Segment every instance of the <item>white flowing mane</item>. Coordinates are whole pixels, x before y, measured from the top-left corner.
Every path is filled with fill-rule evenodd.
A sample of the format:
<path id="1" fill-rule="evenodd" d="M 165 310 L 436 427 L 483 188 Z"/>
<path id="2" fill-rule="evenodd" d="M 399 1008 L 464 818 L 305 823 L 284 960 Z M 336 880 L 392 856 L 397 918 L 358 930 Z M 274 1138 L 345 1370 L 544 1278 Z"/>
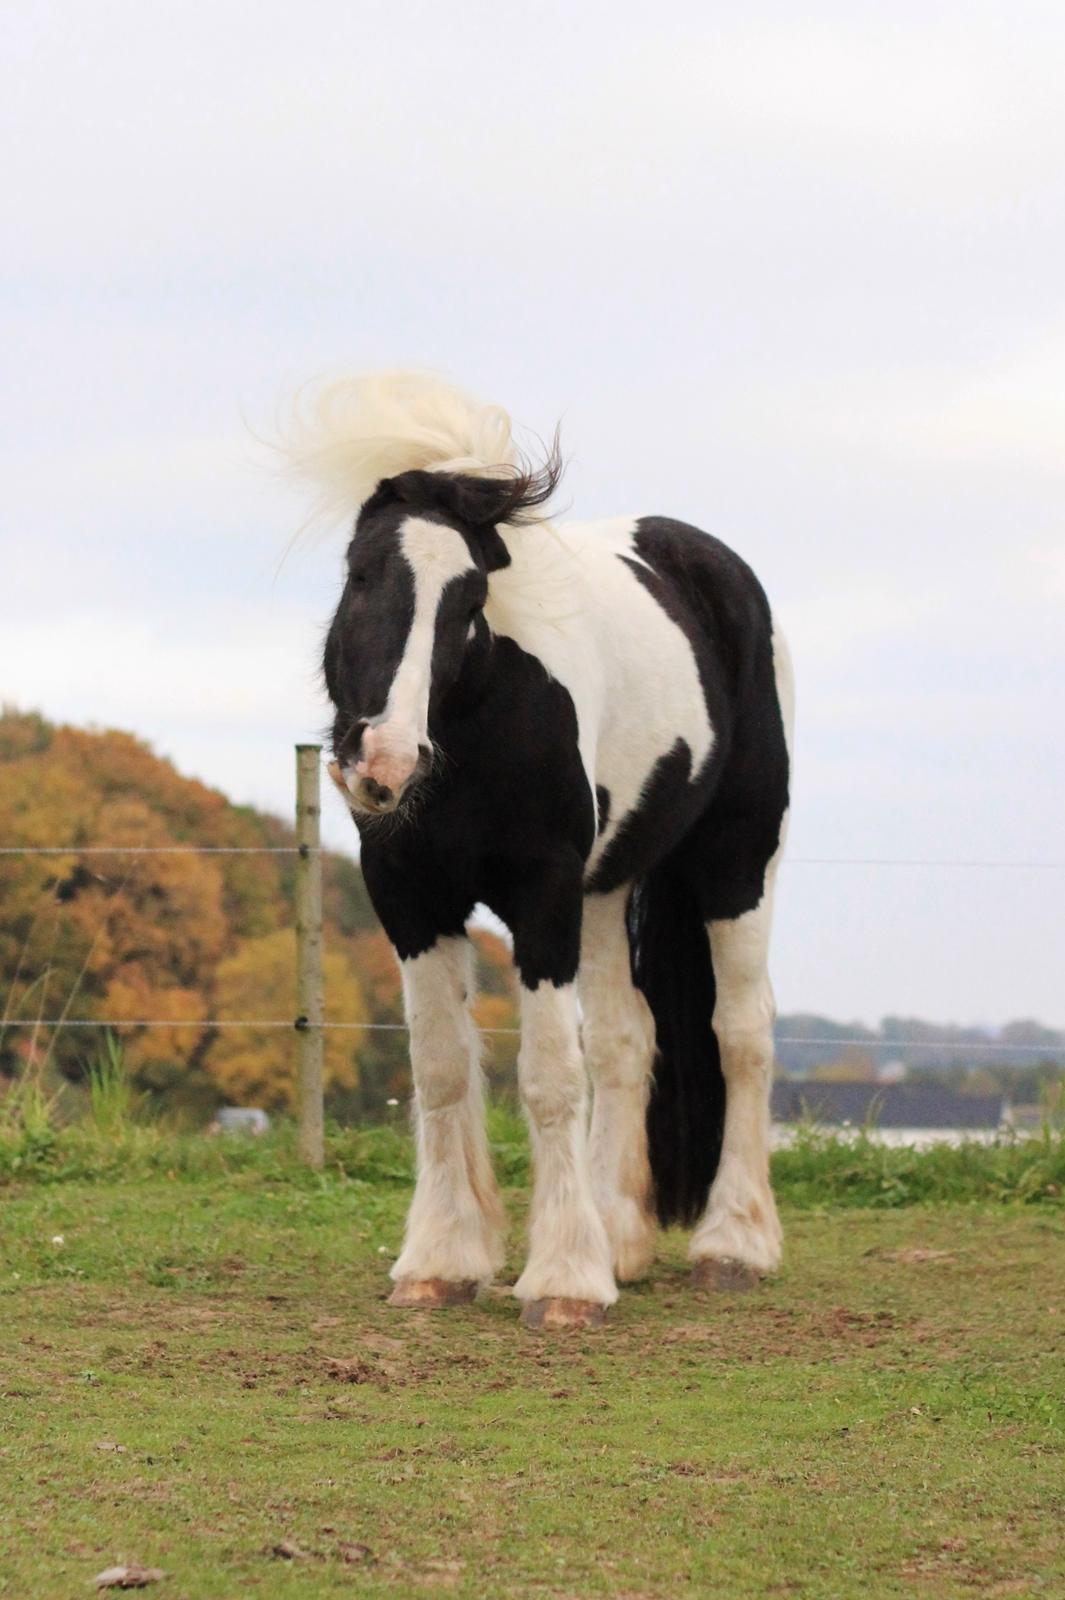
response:
<path id="1" fill-rule="evenodd" d="M 313 485 L 317 493 L 316 520 L 349 522 L 383 479 L 413 469 L 454 471 L 479 477 L 513 472 L 518 464 L 509 414 L 499 406 L 481 404 L 438 376 L 416 371 L 393 370 L 338 380 L 305 389 L 297 396 L 282 447 L 292 474 Z"/>

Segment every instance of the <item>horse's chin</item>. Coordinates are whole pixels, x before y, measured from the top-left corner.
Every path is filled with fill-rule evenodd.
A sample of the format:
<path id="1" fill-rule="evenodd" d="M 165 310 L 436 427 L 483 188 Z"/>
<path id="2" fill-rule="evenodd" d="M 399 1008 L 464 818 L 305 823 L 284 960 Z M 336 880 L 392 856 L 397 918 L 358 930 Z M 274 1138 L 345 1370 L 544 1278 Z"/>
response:
<path id="1" fill-rule="evenodd" d="M 354 816 L 361 818 L 377 818 L 395 815 L 403 806 L 406 790 L 404 793 L 385 802 L 371 800 L 355 795 L 349 796 L 349 804 Z"/>
<path id="2" fill-rule="evenodd" d="M 353 790 L 344 789 L 344 796 L 355 819 L 361 823 L 400 817 L 409 809 L 416 786 L 415 782 L 408 782 L 398 793 L 383 799 L 367 793 L 359 785 Z"/>

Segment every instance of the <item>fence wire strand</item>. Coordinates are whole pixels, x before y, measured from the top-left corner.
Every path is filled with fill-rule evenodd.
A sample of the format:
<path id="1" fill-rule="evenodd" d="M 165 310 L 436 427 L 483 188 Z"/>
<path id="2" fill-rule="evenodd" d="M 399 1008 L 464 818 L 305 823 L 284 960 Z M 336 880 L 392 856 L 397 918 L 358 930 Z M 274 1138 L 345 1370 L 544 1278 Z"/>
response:
<path id="1" fill-rule="evenodd" d="M 325 853 L 316 847 L 284 846 L 273 847 L 263 846 L 169 846 L 165 847 L 120 845 L 112 846 L 69 846 L 0 847 L 0 856 L 24 855 L 29 856 L 127 856 L 244 855 L 299 855 L 303 853 Z"/>
<path id="2" fill-rule="evenodd" d="M 299 855 L 301 846 L 134 846 L 130 845 L 92 846 L 72 844 L 63 846 L 0 846 L 0 856 L 102 856 L 125 855 L 135 856 L 234 855 Z M 781 864 L 793 866 L 840 866 L 1012 870 L 1065 870 L 1065 861 L 961 858 L 821 857 L 785 856 Z M 328 854 L 328 846 L 302 848 L 311 853 Z"/>
<path id="3" fill-rule="evenodd" d="M 314 1026 L 326 1031 L 373 1032 L 410 1032 L 404 1023 L 366 1023 L 328 1022 L 309 1024 L 303 1019 L 79 1019 L 7 1019 L 5 1027 L 64 1028 L 167 1028 L 171 1027 L 211 1029 L 240 1028 L 299 1030 Z M 1037 1053 L 1052 1054 L 1061 1047 L 1052 1044 L 1014 1044 L 1006 1042 L 980 1041 L 972 1043 L 910 1039 L 877 1040 L 854 1037 L 833 1038 L 781 1035 L 774 1038 L 775 1045 L 824 1047 L 829 1046 L 857 1048 L 943 1050 L 963 1052 Z M 476 1030 L 486 1036 L 520 1036 L 519 1028 L 484 1028 Z"/>

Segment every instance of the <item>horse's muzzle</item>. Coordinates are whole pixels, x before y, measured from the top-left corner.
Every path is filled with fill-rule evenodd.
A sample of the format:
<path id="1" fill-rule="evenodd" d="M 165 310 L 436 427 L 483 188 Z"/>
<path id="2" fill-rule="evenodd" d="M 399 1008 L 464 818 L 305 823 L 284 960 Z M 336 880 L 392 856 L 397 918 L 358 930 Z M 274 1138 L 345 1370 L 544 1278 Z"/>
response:
<path id="1" fill-rule="evenodd" d="M 417 747 L 413 760 L 406 759 L 405 755 L 383 747 L 370 737 L 376 731 L 367 728 L 356 763 L 334 761 L 329 765 L 329 774 L 352 810 L 358 814 L 386 815 L 395 811 L 413 787 L 425 777 L 431 765 L 432 753 L 426 746 Z"/>

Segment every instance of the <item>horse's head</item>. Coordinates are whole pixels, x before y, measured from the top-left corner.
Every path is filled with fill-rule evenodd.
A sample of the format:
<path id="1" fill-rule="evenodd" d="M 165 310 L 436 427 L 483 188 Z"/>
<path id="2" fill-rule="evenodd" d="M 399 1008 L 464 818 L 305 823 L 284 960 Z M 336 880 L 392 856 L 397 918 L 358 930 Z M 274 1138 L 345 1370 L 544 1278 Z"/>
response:
<path id="1" fill-rule="evenodd" d="M 558 478 L 554 460 L 543 475 L 511 471 L 481 477 L 443 471 L 412 470 L 383 481 L 362 508 L 348 551 L 344 588 L 325 643 L 324 674 L 334 709 L 332 776 L 357 814 L 393 812 L 413 785 L 430 770 L 433 748 L 431 727 L 443 701 L 456 684 L 469 654 L 488 649 L 489 633 L 481 612 L 488 595 L 488 575 L 511 560 L 497 528 L 546 496 Z"/>
<path id="2" fill-rule="evenodd" d="M 524 520 L 550 498 L 562 473 L 557 442 L 538 470 L 523 464 L 512 442 L 510 418 L 500 407 L 481 405 L 437 377 L 418 372 L 388 372 L 334 383 L 303 394 L 283 447 L 294 472 L 317 486 L 319 514 L 331 518 L 361 506 L 348 553 L 344 589 L 326 640 L 325 681 L 335 710 L 332 775 L 357 814 L 391 813 L 431 763 L 433 720 L 472 651 L 488 649 L 490 636 L 482 615 L 490 574 L 510 561 L 499 527 Z"/>

